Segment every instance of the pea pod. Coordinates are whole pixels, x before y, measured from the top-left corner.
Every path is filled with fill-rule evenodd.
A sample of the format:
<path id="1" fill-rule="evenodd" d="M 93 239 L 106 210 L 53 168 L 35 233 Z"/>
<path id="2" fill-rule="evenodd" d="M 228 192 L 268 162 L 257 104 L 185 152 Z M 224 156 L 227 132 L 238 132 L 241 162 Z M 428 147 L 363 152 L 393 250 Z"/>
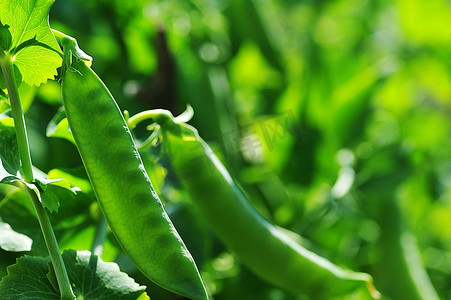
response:
<path id="1" fill-rule="evenodd" d="M 297 294 L 309 295 L 315 299 L 320 299 L 343 295 L 362 287 L 367 288 L 371 297 L 378 298 L 378 293 L 372 284 L 372 278 L 369 274 L 354 272 L 342 269 L 326 259 L 306 249 L 291 239 L 286 234 L 263 218 L 249 203 L 244 194 L 234 182 L 226 169 L 206 143 L 201 139 L 194 128 L 181 122 L 166 111 L 158 110 L 141 113 L 127 120 L 130 127 L 147 118 L 151 118 L 160 125 L 165 146 L 173 169 L 182 183 L 183 188 L 189 192 L 193 201 L 214 231 L 227 247 L 237 254 L 244 264 L 263 279 L 272 284 Z"/>
<path id="2" fill-rule="evenodd" d="M 142 273 L 157 284 L 171 291 L 193 299 L 209 299 L 193 259 L 166 213 L 150 181 L 125 121 L 114 99 L 104 84 L 84 62 L 74 57 L 63 78 L 62 86 L 63 100 L 70 127 L 83 162 L 99 203 L 111 229 L 121 246 Z"/>

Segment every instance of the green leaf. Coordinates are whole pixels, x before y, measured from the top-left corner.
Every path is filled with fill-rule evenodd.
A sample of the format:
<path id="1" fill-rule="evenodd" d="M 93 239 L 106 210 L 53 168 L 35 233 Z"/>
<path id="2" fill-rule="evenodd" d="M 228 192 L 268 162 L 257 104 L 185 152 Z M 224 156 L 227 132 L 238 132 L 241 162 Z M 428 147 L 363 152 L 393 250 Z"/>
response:
<path id="1" fill-rule="evenodd" d="M 30 38 L 30 39 L 23 42 L 16 47 L 10 50 L 10 53 L 13 55 L 20 52 L 21 51 L 26 48 L 32 46 L 37 46 L 45 48 L 56 53 L 61 57 L 60 52 L 41 42 L 36 39 L 36 36 L 32 37 L 34 38 Z"/>
<path id="2" fill-rule="evenodd" d="M 17 232 L 13 230 L 9 224 L 3 222 L 0 217 L 0 248 L 1 248 L 7 251 L 17 252 L 26 251 L 30 251 L 32 244 L 32 239 L 25 235 Z"/>
<path id="3" fill-rule="evenodd" d="M 60 299 L 59 293 L 56 291 L 48 280 L 46 276 L 48 269 L 47 265 L 48 259 L 40 257 L 23 256 L 17 260 L 16 264 L 12 265 L 7 268 L 8 275 L 2 278 L 0 282 L 0 299 L 9 300 L 24 299 Z"/>
<path id="4" fill-rule="evenodd" d="M 6 51 L 10 49 L 12 38 L 11 34 L 9 30 L 9 25 L 3 25 L 0 21 L 0 51 Z"/>
<path id="5" fill-rule="evenodd" d="M 38 196 L 40 196 L 41 201 L 42 205 L 46 208 L 51 212 L 57 212 L 60 205 L 60 196 L 57 191 L 62 191 L 69 192 L 72 194 L 76 194 L 77 189 L 72 188 L 68 180 L 59 178 L 59 179 L 36 178 L 36 183 L 39 188 L 39 192 Z"/>
<path id="6" fill-rule="evenodd" d="M 10 104 L 8 99 L 3 97 L 0 91 L 0 119 L 10 118 Z"/>
<path id="7" fill-rule="evenodd" d="M 7 99 L 6 93 L 5 93 L 4 89 L 0 88 L 0 112 L 5 111 L 1 108 L 3 108 L 3 103 L 4 101 L 2 100 Z"/>
<path id="8" fill-rule="evenodd" d="M 121 272 L 117 264 L 109 262 L 104 262 L 99 258 L 88 251 L 80 251 L 68 250 L 63 253 L 63 257 L 69 274 L 70 280 L 72 282 L 74 291 L 78 297 L 82 296 L 86 299 L 136 299 L 144 293 L 145 287 L 138 284 L 125 273 Z M 83 286 L 82 282 L 89 282 L 89 287 Z"/>
<path id="9" fill-rule="evenodd" d="M 59 196 L 60 202 L 60 206 L 57 214 L 49 214 L 55 233 L 61 249 L 68 249 L 72 248 L 81 249 L 89 249 L 91 246 L 96 224 L 90 214 L 90 207 L 94 196 L 91 194 L 88 195 L 80 193 L 76 195 L 59 188 L 54 191 Z M 33 240 L 32 251 L 33 255 L 39 255 L 46 256 L 48 253 L 32 203 L 27 193 L 20 189 L 12 189 L 0 203 L 0 216 L 4 222 L 9 224 L 13 230 L 29 237 Z"/>
<path id="10" fill-rule="evenodd" d="M 16 136 L 15 132 L 14 123 L 12 118 L 4 117 L 6 118 L 0 119 L 0 181 L 3 181 L 4 178 L 8 176 L 18 176 L 20 166 L 20 162 Z"/>
<path id="11" fill-rule="evenodd" d="M 123 300 L 149 299 L 145 292 L 145 286 L 141 286 L 126 274 L 121 272 L 117 264 L 104 262 L 99 258 L 88 251 L 80 251 L 68 250 L 63 253 L 63 258 L 73 290 L 76 295 L 77 299 L 92 300 L 114 299 Z M 48 266 L 49 259 L 40 257 L 23 256 L 16 261 L 18 262 L 8 268 L 8 275 L 4 277 L 0 283 L 0 299 L 8 300 L 23 299 L 60 299 L 59 294 L 55 291 L 54 284 L 54 276 Z"/>
<path id="12" fill-rule="evenodd" d="M 50 29 L 48 21 L 48 14 L 51 6 L 55 0 L 18 0 L 14 1 L 4 1 L 0 2 L 0 16 L 2 24 L 8 25 L 12 37 L 8 51 L 15 49 L 14 58 L 14 63 L 19 69 L 24 81 L 28 84 L 38 86 L 57 75 L 56 69 L 61 66 L 62 59 L 59 53 L 58 45 Z"/>
<path id="13" fill-rule="evenodd" d="M 60 202 L 58 197 L 47 185 L 37 181 L 37 185 L 39 186 L 40 194 L 40 199 L 43 206 L 44 207 L 48 209 L 51 213 L 56 212 L 57 212 L 60 205 Z"/>
<path id="14" fill-rule="evenodd" d="M 57 212 L 60 205 L 60 198 L 63 197 L 67 198 L 79 191 L 80 189 L 76 188 L 72 188 L 68 180 L 59 178 L 60 179 L 48 179 L 36 173 L 36 178 L 34 183 L 29 183 L 25 181 L 17 175 L 12 174 L 7 170 L 0 166 L 0 183 L 8 184 L 25 189 L 31 189 L 37 196 L 42 205 L 51 212 Z M 10 168 L 9 164 L 5 165 Z M 70 192 L 70 195 L 66 194 Z"/>
<path id="15" fill-rule="evenodd" d="M 25 191 L 18 189 L 14 189 L 9 192 L 1 203 L 0 210 L 0 216 L 4 222 L 9 224 L 13 230 L 29 237 L 33 240 L 32 249 L 32 253 L 38 255 L 48 255 L 48 251 L 45 244 L 43 237 L 32 203 L 29 198 L 29 197 Z"/>
<path id="16" fill-rule="evenodd" d="M 61 107 L 49 123 L 47 127 L 46 133 L 47 137 L 57 137 L 65 139 L 69 141 L 75 146 L 75 142 L 72 134 L 70 131 L 69 126 L 63 107 Z"/>
<path id="17" fill-rule="evenodd" d="M 48 264 L 48 270 L 49 270 L 46 276 L 50 283 L 57 292 L 59 288 L 58 285 L 56 274 L 55 272 L 51 261 L 48 261 L 47 266 Z"/>
<path id="18" fill-rule="evenodd" d="M 21 103 L 24 114 L 26 114 L 29 109 L 34 101 L 35 100 L 38 89 L 36 86 L 30 86 L 26 84 L 21 84 L 19 88 L 18 89 L 21 101 Z"/>
<path id="19" fill-rule="evenodd" d="M 47 179 L 43 182 L 46 184 L 50 186 L 51 187 L 59 188 L 70 192 L 74 194 L 75 194 L 81 189 L 74 187 L 72 187 L 70 183 L 67 179 L 61 178 L 55 178 L 51 179 Z"/>
<path id="20" fill-rule="evenodd" d="M 17 66 L 15 65 L 13 65 L 15 82 L 17 87 L 19 88 L 21 85 L 22 79 L 22 75 Z M 2 91 L 2 95 L 6 96 L 7 95 L 6 82 L 4 78 L 3 72 L 0 72 L 0 88 Z"/>
<path id="21" fill-rule="evenodd" d="M 77 187 L 77 192 L 78 189 L 82 192 L 87 194 L 92 193 L 92 188 L 90 183 L 88 179 L 84 167 L 78 167 L 80 168 L 70 170 L 64 169 L 53 169 L 48 172 L 48 177 L 51 179 L 63 178 L 69 182 L 73 187 Z"/>

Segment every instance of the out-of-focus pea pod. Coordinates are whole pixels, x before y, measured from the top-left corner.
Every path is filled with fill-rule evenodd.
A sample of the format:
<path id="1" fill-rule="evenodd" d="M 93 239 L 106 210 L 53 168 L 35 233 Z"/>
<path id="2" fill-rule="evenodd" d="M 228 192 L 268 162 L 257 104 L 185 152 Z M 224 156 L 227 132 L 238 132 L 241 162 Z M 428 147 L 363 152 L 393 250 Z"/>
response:
<path id="1" fill-rule="evenodd" d="M 160 127 L 161 135 L 173 168 L 183 186 L 190 194 L 192 199 L 213 230 L 229 249 L 236 253 L 241 260 L 254 272 L 269 283 L 295 293 L 308 295 L 318 299 L 347 294 L 359 288 L 366 286 L 372 297 L 377 298 L 379 294 L 372 284 L 372 278 L 369 274 L 354 272 L 342 269 L 326 259 L 303 247 L 294 241 L 278 228 L 267 221 L 250 205 L 241 189 L 236 185 L 226 169 L 210 148 L 200 137 L 196 129 L 184 123 L 186 116 L 174 118 L 170 112 L 162 110 L 154 110 L 141 113 L 129 119 L 128 124 L 132 128 L 138 123 L 146 119 L 153 119 Z"/>

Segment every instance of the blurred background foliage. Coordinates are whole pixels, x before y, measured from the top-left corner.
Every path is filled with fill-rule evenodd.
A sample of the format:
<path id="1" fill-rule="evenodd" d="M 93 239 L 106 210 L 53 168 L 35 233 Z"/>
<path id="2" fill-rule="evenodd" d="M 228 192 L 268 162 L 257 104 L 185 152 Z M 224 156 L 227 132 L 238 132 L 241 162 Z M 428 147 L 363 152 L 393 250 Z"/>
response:
<path id="1" fill-rule="evenodd" d="M 353 1 L 349 0 L 314 1 L 238 0 L 139 0 L 133 1 L 111 0 L 56 0 L 49 19 L 52 27 L 77 38 L 82 49 L 94 58 L 93 68 L 109 87 L 122 109 L 133 114 L 146 109 L 165 108 L 178 115 L 189 102 L 196 113 L 191 123 L 210 144 L 248 194 L 254 206 L 269 220 L 302 236 L 309 247 L 340 265 L 372 274 L 384 300 L 451 299 L 451 118 L 451 3 L 446 0 Z M 58 82 L 49 82 L 38 88 L 20 87 L 29 129 L 34 165 L 52 176 L 67 178 L 83 191 L 76 197 L 62 199 L 59 213 L 51 215 L 62 248 L 89 249 L 95 234 L 99 211 L 75 147 L 67 140 L 46 136 L 46 127 L 62 104 Z M 194 256 L 214 299 L 304 299 L 268 285 L 253 275 L 216 239 L 179 186 L 164 158 L 158 166 L 148 163 L 149 172 L 174 222 Z M 2 187 L 0 217 L 17 231 L 34 239 L 32 253 L 47 255 L 33 211 L 21 192 Z M 114 260 L 137 281 L 148 286 L 148 293 L 152 299 L 181 299 L 147 281 L 120 251 L 113 237 L 109 233 L 102 257 L 106 260 Z M 14 254 L 1 250 L 0 275 L 5 275 L 7 266 L 23 253 Z M 149 163 L 155 158 L 156 151 L 145 151 L 142 156 Z M 137 139 L 146 138 L 144 128 L 137 128 Z M 356 293 L 344 299 L 363 299 Z"/>

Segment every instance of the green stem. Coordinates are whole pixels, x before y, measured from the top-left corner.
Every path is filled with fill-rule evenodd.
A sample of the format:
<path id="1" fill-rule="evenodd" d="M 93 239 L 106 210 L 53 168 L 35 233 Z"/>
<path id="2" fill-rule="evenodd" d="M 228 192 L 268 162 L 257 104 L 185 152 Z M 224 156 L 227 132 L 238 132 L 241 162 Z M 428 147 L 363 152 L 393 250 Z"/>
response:
<path id="1" fill-rule="evenodd" d="M 143 121 L 150 119 L 155 119 L 159 124 L 163 122 L 159 122 L 156 120 L 165 119 L 172 119 L 174 118 L 170 112 L 166 110 L 160 109 L 153 109 L 155 110 L 150 110 L 144 111 L 133 116 L 127 119 L 127 125 L 128 125 L 130 129 L 134 129 L 137 125 Z"/>
<path id="2" fill-rule="evenodd" d="M 188 104 L 186 110 L 181 114 L 176 117 L 173 116 L 170 111 L 162 109 L 155 109 L 144 111 L 135 115 L 131 117 L 128 116 L 128 112 L 125 113 L 126 122 L 130 129 L 134 129 L 140 122 L 150 119 L 152 119 L 157 123 L 162 126 L 168 123 L 185 123 L 192 119 L 194 113 L 193 108 Z"/>
<path id="3" fill-rule="evenodd" d="M 25 181 L 31 183 L 34 179 L 32 168 L 30 152 L 25 124 L 24 116 L 20 101 L 18 90 L 15 83 L 13 64 L 12 58 L 8 55 L 6 55 L 1 58 L 0 64 L 2 69 L 6 84 L 10 101 L 11 109 L 16 130 L 17 140 L 21 162 L 21 173 Z"/>
<path id="4" fill-rule="evenodd" d="M 99 221 L 97 225 L 96 232 L 93 243 L 92 242 L 91 252 L 95 255 L 100 257 L 102 254 L 103 250 L 103 246 L 107 235 L 108 230 L 107 232 L 108 225 L 106 219 L 102 214 Z"/>
<path id="5" fill-rule="evenodd" d="M 0 66 L 4 76 L 9 97 L 13 117 L 16 130 L 16 135 L 21 163 L 21 173 L 24 179 L 28 183 L 32 183 L 34 179 L 32 164 L 24 116 L 17 87 L 15 83 L 13 64 L 13 59 L 9 54 L 0 55 Z M 75 299 L 61 255 L 47 212 L 41 204 L 35 192 L 27 187 L 21 186 L 26 190 L 32 201 L 49 253 L 55 272 L 60 289 L 61 299 L 67 300 L 71 300 Z"/>
<path id="6" fill-rule="evenodd" d="M 38 219 L 44 238 L 55 273 L 60 291 L 61 299 L 66 300 L 74 300 L 76 296 L 74 296 L 63 260 L 60 251 L 52 226 L 47 212 L 41 204 L 36 194 L 31 188 L 24 187 L 32 201 L 32 203 L 36 212 Z"/>
<path id="7" fill-rule="evenodd" d="M 138 144 L 137 145 L 138 150 L 146 150 L 153 146 L 158 139 L 158 138 L 160 134 L 159 130 L 154 130 L 150 136 L 145 140 L 142 143 Z"/>

